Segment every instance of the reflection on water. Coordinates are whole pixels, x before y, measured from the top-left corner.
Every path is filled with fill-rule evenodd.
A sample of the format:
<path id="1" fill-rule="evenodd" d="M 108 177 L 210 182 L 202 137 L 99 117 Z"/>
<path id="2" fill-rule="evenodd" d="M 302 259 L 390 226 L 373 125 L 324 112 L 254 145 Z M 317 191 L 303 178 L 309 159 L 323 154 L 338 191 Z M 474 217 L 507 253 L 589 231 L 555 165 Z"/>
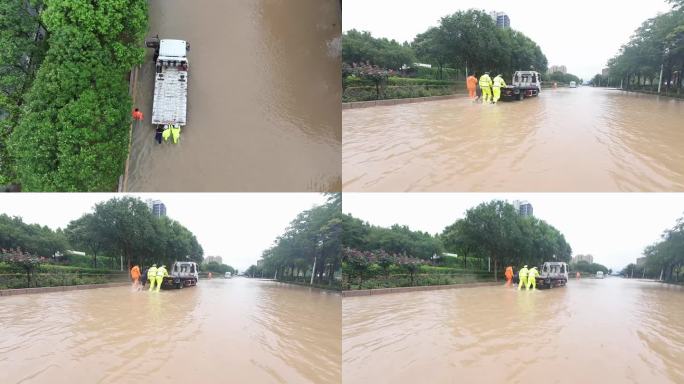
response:
<path id="1" fill-rule="evenodd" d="M 341 97 L 339 40 L 341 32 L 341 9 L 338 1 L 303 0 L 293 1 L 265 0 L 150 0 L 150 35 L 187 40 L 191 43 L 188 112 L 188 126 L 183 129 L 180 145 L 158 145 L 154 140 L 154 130 L 150 125 L 154 72 L 149 51 L 138 84 L 136 105 L 146 114 L 146 124 L 134 130 L 127 184 L 128 191 L 325 191 L 341 189 Z"/>
<path id="2" fill-rule="evenodd" d="M 0 298 L 0 370 L 3 383 L 35 382 L 72 383 L 75 377 L 83 378 L 77 382 L 126 383 L 165 380 L 192 382 L 296 383 L 340 383 L 341 356 L 341 303 L 338 295 L 268 282 L 237 278 L 229 280 L 204 280 L 195 288 L 154 293 L 145 292 L 133 293 L 126 287 Z"/>
<path id="3" fill-rule="evenodd" d="M 352 298 L 343 299 L 343 383 L 451 383 L 476 380 L 483 383 L 528 382 L 531 377 L 545 382 L 560 383 L 604 382 L 609 383 L 684 383 L 684 293 L 684 289 L 655 283 L 610 278 L 603 280 L 586 279 L 570 282 L 567 287 L 544 291 L 519 291 L 498 286 Z"/>
<path id="4" fill-rule="evenodd" d="M 545 90 L 540 97 L 517 102 L 488 105 L 473 104 L 467 98 L 382 107 L 347 110 L 343 111 L 343 187 L 345 191 L 653 191 L 684 191 L 684 130 L 681 123 L 684 119 L 684 102 L 648 95 L 631 94 L 614 90 L 581 87 L 576 89 Z"/>

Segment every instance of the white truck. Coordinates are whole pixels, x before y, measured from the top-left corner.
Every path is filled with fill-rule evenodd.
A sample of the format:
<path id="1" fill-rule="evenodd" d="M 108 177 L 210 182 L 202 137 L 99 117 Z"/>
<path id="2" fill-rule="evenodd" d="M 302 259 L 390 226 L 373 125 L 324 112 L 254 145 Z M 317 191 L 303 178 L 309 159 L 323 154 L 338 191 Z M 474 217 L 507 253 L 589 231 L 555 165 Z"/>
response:
<path id="1" fill-rule="evenodd" d="M 188 44 L 185 40 L 161 39 L 157 37 L 146 41 L 146 47 L 155 49 L 154 59 L 156 72 L 152 116 L 152 125 L 172 125 L 185 126 L 187 122 L 187 105 L 188 75 L 189 65 L 187 55 L 189 48 Z"/>
<path id="2" fill-rule="evenodd" d="M 176 261 L 173 265 L 169 272 L 169 276 L 164 277 L 163 279 L 161 288 L 166 289 L 170 289 L 174 288 L 179 289 L 186 287 L 196 286 L 199 279 L 199 272 L 198 265 L 194 262 L 180 262 Z"/>
<path id="3" fill-rule="evenodd" d="M 516 71 L 513 76 L 512 83 L 509 85 L 501 89 L 502 100 L 522 100 L 526 97 L 538 96 L 541 91 L 541 73 L 534 71 Z"/>
<path id="4" fill-rule="evenodd" d="M 537 286 L 541 288 L 550 288 L 564 286 L 568 283 L 568 265 L 563 262 L 544 262 L 540 270 L 540 274 L 536 279 Z"/>

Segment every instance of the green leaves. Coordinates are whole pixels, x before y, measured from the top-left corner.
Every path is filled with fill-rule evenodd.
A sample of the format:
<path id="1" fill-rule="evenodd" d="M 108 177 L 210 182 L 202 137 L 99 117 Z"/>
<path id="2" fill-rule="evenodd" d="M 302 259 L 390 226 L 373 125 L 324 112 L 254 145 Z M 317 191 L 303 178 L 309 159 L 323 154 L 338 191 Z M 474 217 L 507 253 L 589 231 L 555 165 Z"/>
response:
<path id="1" fill-rule="evenodd" d="M 647 20 L 637 29 L 629 41 L 623 45 L 617 55 L 608 61 L 608 66 L 611 78 L 627 80 L 623 86 L 629 87 L 630 78 L 635 76 L 638 81 L 648 78 L 651 85 L 658 80 L 661 64 L 664 68 L 664 81 L 670 83 L 675 72 L 684 70 L 684 11 L 681 7 L 682 2 L 678 0 L 670 1 L 674 6 L 674 10 Z M 682 87 L 681 75 L 677 80 L 676 87 Z M 604 85 L 607 79 L 599 78 L 595 78 L 596 83 L 600 79 Z"/>
<path id="2" fill-rule="evenodd" d="M 46 8 L 41 15 L 49 34 L 49 49 L 31 90 L 26 96 L 26 104 L 22 118 L 8 140 L 9 151 L 16 164 L 16 175 L 26 191 L 111 191 L 116 189 L 118 177 L 122 172 L 127 152 L 129 115 L 131 107 L 126 75 L 132 66 L 141 63 L 144 53 L 141 43 L 147 28 L 147 2 L 143 0 L 46 0 Z"/>
<path id="3" fill-rule="evenodd" d="M 389 40 L 385 38 L 373 38 L 369 32 L 360 32 L 353 29 L 344 33 L 342 39 L 342 61 L 350 65 L 353 64 L 365 64 L 367 63 L 384 68 L 398 70 L 404 65 L 411 65 L 416 60 L 413 51 L 409 46 L 400 44 L 394 40 Z"/>
<path id="4" fill-rule="evenodd" d="M 323 205 L 314 207 L 299 214 L 290 224 L 285 233 L 276 240 L 274 246 L 264 251 L 262 257 L 262 263 L 259 268 L 255 266 L 245 272 L 249 275 L 253 273 L 262 272 L 273 277 L 276 270 L 281 271 L 277 274 L 283 278 L 283 270 L 311 271 L 315 262 L 315 275 L 322 277 L 323 273 L 331 284 L 333 276 L 339 267 L 341 260 L 341 239 L 343 235 L 344 227 L 341 211 L 341 193 L 336 193 L 327 194 L 327 202 Z"/>

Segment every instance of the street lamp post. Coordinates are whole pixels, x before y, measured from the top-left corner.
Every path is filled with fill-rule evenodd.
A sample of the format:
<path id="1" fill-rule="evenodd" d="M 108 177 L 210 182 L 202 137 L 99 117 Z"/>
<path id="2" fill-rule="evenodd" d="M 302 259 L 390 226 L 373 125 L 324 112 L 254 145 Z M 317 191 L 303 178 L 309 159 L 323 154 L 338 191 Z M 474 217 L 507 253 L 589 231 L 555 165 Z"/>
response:
<path id="1" fill-rule="evenodd" d="M 665 48 L 664 52 L 663 59 L 661 62 L 661 67 L 659 79 L 658 90 L 658 94 L 660 94 L 661 90 L 663 73 L 664 69 L 664 63 L 665 57 L 668 53 L 669 52 L 669 48 Z"/>

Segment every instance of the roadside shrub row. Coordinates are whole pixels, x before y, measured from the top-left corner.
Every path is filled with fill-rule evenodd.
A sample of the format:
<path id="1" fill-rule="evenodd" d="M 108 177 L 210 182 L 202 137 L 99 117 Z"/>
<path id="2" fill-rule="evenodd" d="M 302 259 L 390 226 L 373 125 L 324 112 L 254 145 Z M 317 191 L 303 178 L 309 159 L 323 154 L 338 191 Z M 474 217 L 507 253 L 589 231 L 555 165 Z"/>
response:
<path id="1" fill-rule="evenodd" d="M 132 66 L 142 63 L 144 55 L 142 44 L 147 28 L 147 0 L 102 0 L 95 2 L 83 0 L 48 0 L 40 16 L 47 30 L 49 48 L 30 91 L 26 94 L 24 114 L 9 140 L 9 151 L 15 163 L 17 178 L 25 191 L 113 191 L 122 172 L 128 149 L 128 126 L 130 119 L 131 102 L 128 92 L 127 74 Z"/>
<path id="2" fill-rule="evenodd" d="M 343 289 L 349 290 L 414 286 L 458 284 L 493 280 L 493 273 L 485 271 L 468 271 L 458 268 L 432 266 L 423 260 L 402 255 L 390 254 L 384 251 L 363 251 L 347 248 L 343 252 Z"/>
<path id="3" fill-rule="evenodd" d="M 386 80 L 386 85 L 389 86 L 416 85 L 438 85 L 453 86 L 456 82 L 453 81 L 437 80 L 421 78 L 409 78 L 405 77 L 389 76 Z M 344 83 L 345 87 L 373 86 L 374 82 L 365 78 L 355 76 L 351 76 L 344 79 Z M 465 82 L 461 82 L 465 88 Z"/>
<path id="4" fill-rule="evenodd" d="M 459 93 L 463 93 L 463 89 L 449 85 L 428 86 L 426 85 L 413 85 L 411 86 L 389 86 L 377 88 L 373 86 L 359 87 L 354 87 L 346 88 L 343 93 L 343 102 L 349 102 L 366 101 L 390 99 L 399 99 L 425 97 L 450 95 Z"/>
<path id="5" fill-rule="evenodd" d="M 91 284 L 102 284 L 114 282 L 123 282 L 128 281 L 128 275 L 124 273 L 94 274 L 74 273 L 57 272 L 53 273 L 34 273 L 28 283 L 26 274 L 18 273 L 0 273 L 0 289 L 9 289 L 43 287 L 64 286 Z"/>
<path id="6" fill-rule="evenodd" d="M 67 266 L 50 264 L 40 264 L 35 269 L 36 273 L 64 273 L 87 274 L 111 274 L 113 275 L 125 273 L 117 270 L 103 269 L 99 269 L 84 267 Z M 24 270 L 17 266 L 2 262 L 0 262 L 0 274 L 20 273 Z"/>

